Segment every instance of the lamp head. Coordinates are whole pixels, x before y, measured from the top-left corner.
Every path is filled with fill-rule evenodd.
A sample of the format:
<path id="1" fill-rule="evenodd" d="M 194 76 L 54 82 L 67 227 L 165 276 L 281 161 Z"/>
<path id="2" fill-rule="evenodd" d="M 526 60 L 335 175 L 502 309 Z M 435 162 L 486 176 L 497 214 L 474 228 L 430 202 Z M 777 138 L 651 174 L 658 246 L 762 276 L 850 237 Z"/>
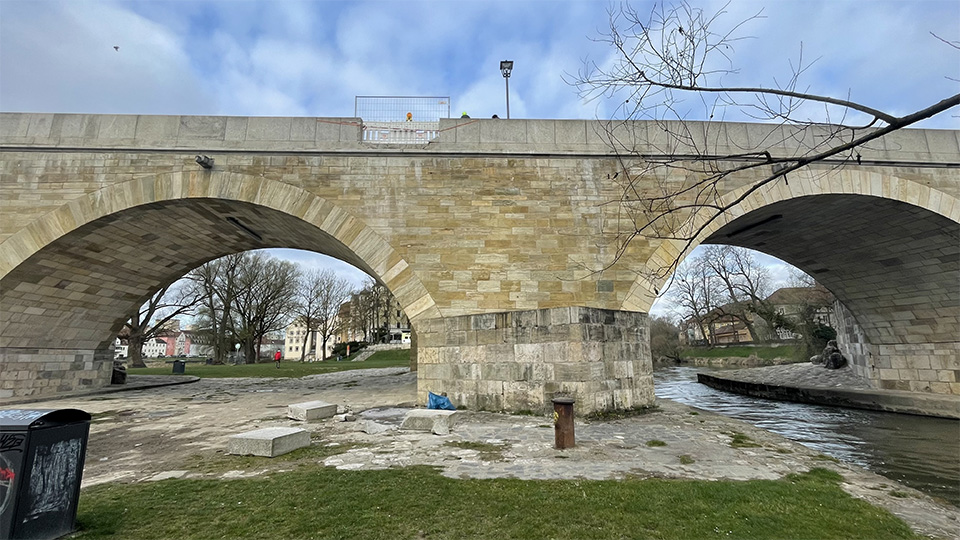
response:
<path id="1" fill-rule="evenodd" d="M 208 156 L 204 155 L 197 155 L 195 160 L 202 168 L 207 169 L 211 169 L 214 164 L 214 159 Z"/>
<path id="2" fill-rule="evenodd" d="M 504 78 L 509 78 L 511 74 L 513 67 L 514 62 L 509 60 L 505 60 L 500 62 L 500 69 L 502 74 Z"/>

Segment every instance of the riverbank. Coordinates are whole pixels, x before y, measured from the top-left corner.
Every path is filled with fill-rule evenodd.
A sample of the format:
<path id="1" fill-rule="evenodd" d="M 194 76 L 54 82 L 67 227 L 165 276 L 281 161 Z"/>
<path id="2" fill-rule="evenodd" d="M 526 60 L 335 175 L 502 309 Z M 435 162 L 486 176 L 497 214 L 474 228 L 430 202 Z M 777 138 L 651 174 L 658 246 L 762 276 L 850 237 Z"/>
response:
<path id="1" fill-rule="evenodd" d="M 658 366 L 669 365 L 686 365 L 696 367 L 758 367 L 789 364 L 798 362 L 796 359 L 784 357 L 764 358 L 754 355 L 742 357 L 737 356 L 707 357 L 684 357 L 678 360 L 660 361 L 654 363 Z"/>
<path id="2" fill-rule="evenodd" d="M 422 465 L 435 467 L 448 478 L 514 478 L 522 480 L 551 479 L 556 480 L 646 478 L 705 480 L 774 480 L 820 467 L 832 470 L 844 477 L 840 487 L 850 495 L 890 511 L 922 535 L 950 539 L 960 534 L 955 510 L 915 490 L 858 467 L 842 463 L 782 437 L 746 423 L 660 398 L 657 409 L 647 414 L 610 421 L 576 421 L 577 447 L 563 451 L 553 449 L 553 427 L 549 418 L 465 411 L 449 436 L 396 429 L 416 397 L 416 374 L 401 368 L 343 372 L 288 379 L 203 379 L 193 384 L 42 403 L 43 408 L 78 407 L 94 415 L 83 480 L 84 487 L 111 482 L 136 483 L 167 478 L 220 479 L 266 477 L 290 466 L 285 461 L 224 455 L 229 436 L 262 427 L 303 427 L 309 430 L 316 446 L 330 453 L 322 459 L 324 465 L 341 470 L 372 470 Z M 299 423 L 285 418 L 286 405 L 318 398 L 359 414 L 359 421 Z"/>
<path id="3" fill-rule="evenodd" d="M 698 381 L 715 389 L 769 399 L 930 416 L 960 420 L 960 396 L 952 395 L 873 389 L 867 381 L 853 374 L 849 367 L 836 370 L 829 370 L 813 363 L 796 363 L 783 365 L 732 370 L 709 374 L 698 374 Z"/>

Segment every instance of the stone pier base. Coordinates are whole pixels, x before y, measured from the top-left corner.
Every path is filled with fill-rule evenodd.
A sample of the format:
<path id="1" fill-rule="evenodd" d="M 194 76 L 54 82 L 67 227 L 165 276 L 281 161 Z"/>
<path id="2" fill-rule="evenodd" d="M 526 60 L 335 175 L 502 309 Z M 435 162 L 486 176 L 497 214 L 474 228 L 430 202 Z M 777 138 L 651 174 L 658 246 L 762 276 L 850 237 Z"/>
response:
<path id="1" fill-rule="evenodd" d="M 113 353 L 111 348 L 104 351 L 7 347 L 0 347 L 0 403 L 22 400 L 27 398 L 52 397 L 60 393 L 110 386 L 113 367 Z"/>
<path id="2" fill-rule="evenodd" d="M 446 393 L 456 406 L 477 410 L 544 413 L 552 409 L 551 398 L 560 395 L 572 397 L 576 400 L 575 410 L 578 415 L 604 410 L 612 410 L 651 405 L 654 398 L 647 314 L 580 307 L 569 307 L 453 317 L 420 321 L 417 326 L 418 403 L 426 404 L 427 392 Z"/>

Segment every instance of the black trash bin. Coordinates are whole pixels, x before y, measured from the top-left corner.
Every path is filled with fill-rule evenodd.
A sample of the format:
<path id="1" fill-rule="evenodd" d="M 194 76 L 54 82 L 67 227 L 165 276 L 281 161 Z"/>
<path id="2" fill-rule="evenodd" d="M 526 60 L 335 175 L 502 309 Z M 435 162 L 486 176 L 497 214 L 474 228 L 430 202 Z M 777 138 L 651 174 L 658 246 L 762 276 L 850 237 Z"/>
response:
<path id="1" fill-rule="evenodd" d="M 31 409 L 0 410 L 0 538 L 19 539 L 55 539 L 72 532 L 74 527 L 91 418 L 90 414 L 78 409 L 45 410 Z"/>
<path id="2" fill-rule="evenodd" d="M 185 374 L 185 361 L 181 360 L 173 360 L 173 369 L 172 374 Z"/>

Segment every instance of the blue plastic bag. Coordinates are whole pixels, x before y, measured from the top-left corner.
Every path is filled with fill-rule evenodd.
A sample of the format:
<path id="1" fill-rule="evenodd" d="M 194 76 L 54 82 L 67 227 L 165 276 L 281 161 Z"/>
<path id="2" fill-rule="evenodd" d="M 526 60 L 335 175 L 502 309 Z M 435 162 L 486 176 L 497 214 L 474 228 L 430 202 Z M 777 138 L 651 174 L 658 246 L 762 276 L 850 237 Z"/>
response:
<path id="1" fill-rule="evenodd" d="M 430 409 L 457 410 L 456 409 L 451 402 L 448 397 L 437 395 L 431 392 L 428 392 L 428 399 L 427 408 Z"/>

